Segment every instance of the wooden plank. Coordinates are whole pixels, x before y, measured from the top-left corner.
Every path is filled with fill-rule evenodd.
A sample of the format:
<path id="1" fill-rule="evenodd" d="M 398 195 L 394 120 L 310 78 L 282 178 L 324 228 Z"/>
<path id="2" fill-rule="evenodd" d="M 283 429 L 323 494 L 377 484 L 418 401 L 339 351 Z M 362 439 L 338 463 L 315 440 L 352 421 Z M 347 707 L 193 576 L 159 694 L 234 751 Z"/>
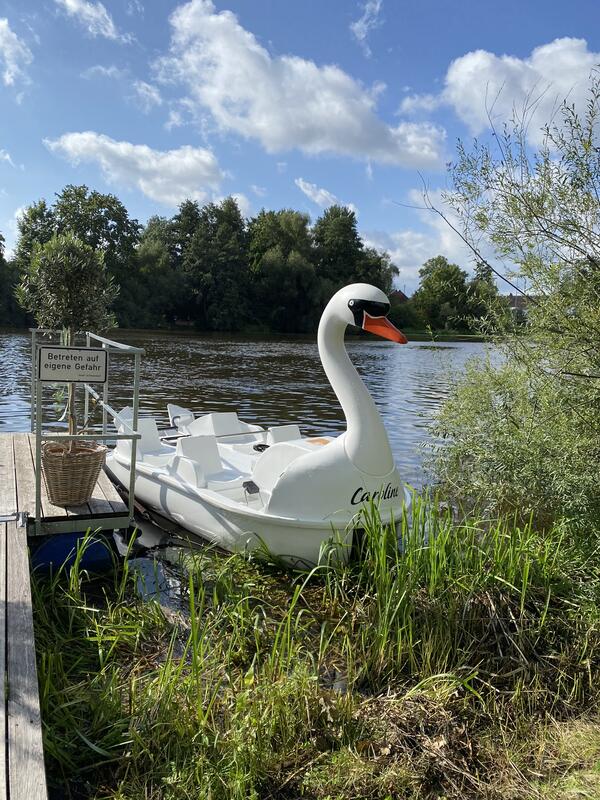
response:
<path id="1" fill-rule="evenodd" d="M 89 507 L 92 515 L 101 516 L 108 513 L 112 513 L 113 509 L 110 503 L 99 490 L 97 486 L 94 491 L 94 495 L 88 502 Z"/>
<path id="2" fill-rule="evenodd" d="M 7 608 L 6 597 L 6 554 L 7 524 L 0 524 L 0 800 L 6 800 L 8 788 L 6 765 L 7 765 L 6 714 L 6 621 L 6 612 Z"/>
<path id="3" fill-rule="evenodd" d="M 102 470 L 98 482 L 102 489 L 113 510 L 114 511 L 126 513 L 128 507 L 123 501 L 117 490 L 106 473 Z"/>
<path id="4" fill-rule="evenodd" d="M 98 498 L 102 500 L 108 504 L 111 511 L 113 510 L 109 500 L 105 493 L 101 482 L 98 481 L 94 490 L 94 499 L 98 494 Z"/>
<path id="5" fill-rule="evenodd" d="M 58 516 L 63 517 L 68 516 L 65 508 L 53 505 L 50 500 L 45 482 L 42 475 L 41 488 L 42 517 Z M 32 433 L 28 435 L 28 440 L 31 456 L 31 468 L 35 478 L 35 437 Z M 34 507 L 32 513 L 36 512 Z"/>
<path id="6" fill-rule="evenodd" d="M 17 505 L 14 456 L 12 434 L 3 434 L 0 435 L 0 514 L 10 514 L 17 512 Z"/>
<path id="7" fill-rule="evenodd" d="M 12 800 L 47 800 L 39 695 L 36 665 L 28 552 L 25 528 L 17 528 L 16 523 L 7 523 L 7 546 L 7 669 L 8 687 L 7 724 L 8 742 L 8 773 L 9 795 Z"/>
<path id="8" fill-rule="evenodd" d="M 13 437 L 17 499 L 18 511 L 27 513 L 33 518 L 35 514 L 35 477 L 29 442 L 28 434 L 24 433 L 15 433 Z"/>

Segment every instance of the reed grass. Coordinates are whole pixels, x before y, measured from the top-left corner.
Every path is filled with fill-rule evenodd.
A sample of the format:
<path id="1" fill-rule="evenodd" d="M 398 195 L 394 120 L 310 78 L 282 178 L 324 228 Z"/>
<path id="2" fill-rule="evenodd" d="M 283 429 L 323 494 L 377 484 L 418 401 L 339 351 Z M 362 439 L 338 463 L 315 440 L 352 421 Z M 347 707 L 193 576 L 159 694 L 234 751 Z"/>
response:
<path id="1" fill-rule="evenodd" d="M 365 512 L 355 555 L 346 565 L 324 555 L 322 567 L 294 573 L 281 566 L 207 551 L 187 555 L 180 564 L 182 609 L 174 612 L 139 596 L 137 577 L 125 561 L 107 578 L 93 579 L 80 569 L 85 540 L 72 567 L 33 581 L 38 666 L 48 772 L 57 797 L 133 800 L 288 798 L 470 798 L 550 797 L 565 775 L 564 764 L 540 744 L 540 731 L 575 725 L 581 718 L 600 743 L 600 729 L 591 718 L 600 688 L 598 537 L 561 523 L 543 534 L 511 520 L 457 520 L 417 497 L 412 516 L 395 527 L 382 522 L 374 506 Z M 588 763 L 597 749 L 589 746 L 577 765 L 589 776 Z"/>

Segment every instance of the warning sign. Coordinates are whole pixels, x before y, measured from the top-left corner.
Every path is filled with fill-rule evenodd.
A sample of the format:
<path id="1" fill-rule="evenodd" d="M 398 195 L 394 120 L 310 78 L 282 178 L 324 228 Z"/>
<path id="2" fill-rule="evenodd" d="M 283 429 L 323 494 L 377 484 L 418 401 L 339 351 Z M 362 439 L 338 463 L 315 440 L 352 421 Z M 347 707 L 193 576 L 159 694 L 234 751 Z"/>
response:
<path id="1" fill-rule="evenodd" d="M 107 351 L 101 348 L 51 346 L 43 346 L 39 348 L 38 369 L 38 379 L 44 382 L 67 383 L 73 382 L 104 383 L 107 379 Z"/>

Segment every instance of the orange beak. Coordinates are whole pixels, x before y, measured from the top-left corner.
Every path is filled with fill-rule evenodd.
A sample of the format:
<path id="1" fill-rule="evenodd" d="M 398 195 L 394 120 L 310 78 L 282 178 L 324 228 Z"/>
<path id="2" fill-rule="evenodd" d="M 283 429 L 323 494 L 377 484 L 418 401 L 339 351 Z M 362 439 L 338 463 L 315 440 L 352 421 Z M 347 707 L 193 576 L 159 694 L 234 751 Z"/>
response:
<path id="1" fill-rule="evenodd" d="M 398 329 L 385 317 L 371 317 L 365 310 L 363 313 L 363 329 L 371 333 L 398 343 L 404 344 L 409 341 L 404 334 Z"/>

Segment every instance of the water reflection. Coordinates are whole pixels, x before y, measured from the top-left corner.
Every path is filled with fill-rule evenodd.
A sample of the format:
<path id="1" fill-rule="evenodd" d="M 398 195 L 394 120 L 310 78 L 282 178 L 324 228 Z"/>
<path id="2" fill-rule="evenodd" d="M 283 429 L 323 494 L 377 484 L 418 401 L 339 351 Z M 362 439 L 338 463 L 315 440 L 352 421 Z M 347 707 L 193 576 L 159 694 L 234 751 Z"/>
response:
<path id="1" fill-rule="evenodd" d="M 198 413 L 236 409 L 243 420 L 264 425 L 298 423 L 304 434 L 339 433 L 345 425 L 340 408 L 321 367 L 314 339 L 289 337 L 284 339 L 198 336 L 169 333 L 119 331 L 117 339 L 145 348 L 140 391 L 142 413 L 155 414 L 160 423 L 167 423 L 166 404 L 173 401 Z M 388 431 L 393 452 L 403 479 L 417 486 L 423 482 L 421 444 L 428 436 L 427 426 L 447 394 L 454 376 L 461 373 L 469 357 L 483 354 L 485 346 L 478 343 L 450 343 L 412 342 L 402 347 L 392 343 L 349 339 L 348 346 L 350 355 L 378 405 Z M 0 333 L 0 430 L 29 430 L 30 342 L 27 333 Z M 110 367 L 110 402 L 116 409 L 130 402 L 134 359 L 114 355 Z M 53 401 L 49 395 L 45 401 L 46 411 L 52 412 Z"/>

